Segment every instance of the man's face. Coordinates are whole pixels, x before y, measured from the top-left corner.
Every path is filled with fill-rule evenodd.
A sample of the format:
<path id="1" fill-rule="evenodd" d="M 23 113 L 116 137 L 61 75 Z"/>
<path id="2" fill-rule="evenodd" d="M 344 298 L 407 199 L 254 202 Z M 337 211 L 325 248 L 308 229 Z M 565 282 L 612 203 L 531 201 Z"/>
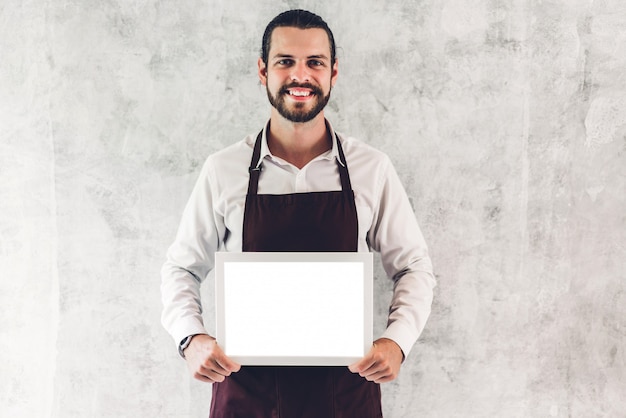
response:
<path id="1" fill-rule="evenodd" d="M 292 27 L 277 27 L 272 33 L 267 65 L 259 58 L 259 76 L 267 91 L 269 101 L 279 114 L 286 119 L 293 122 L 307 122 L 315 118 L 323 109 L 329 100 L 332 87 L 336 81 L 337 73 L 337 64 L 331 65 L 330 46 L 328 36 L 324 30 L 319 28 L 307 29 L 300 29 Z"/>

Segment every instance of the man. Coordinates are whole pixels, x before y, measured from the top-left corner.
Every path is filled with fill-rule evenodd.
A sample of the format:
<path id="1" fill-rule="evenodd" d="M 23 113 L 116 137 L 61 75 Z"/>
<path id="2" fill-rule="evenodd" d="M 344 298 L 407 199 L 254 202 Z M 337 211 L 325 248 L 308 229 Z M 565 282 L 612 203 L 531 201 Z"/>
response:
<path id="1" fill-rule="evenodd" d="M 281 14 L 270 22 L 263 37 L 262 54 L 258 61 L 258 75 L 272 106 L 270 120 L 262 131 L 210 156 L 206 162 L 184 212 L 175 242 L 170 248 L 162 272 L 163 324 L 173 337 L 193 376 L 202 381 L 213 383 L 211 417 L 382 417 L 379 384 L 393 380 L 397 376 L 402 362 L 421 332 L 430 311 L 434 281 L 427 249 L 404 190 L 388 158 L 356 139 L 337 134 L 324 116 L 324 109 L 338 76 L 338 66 L 332 32 L 320 17 L 304 10 L 292 10 Z M 364 358 L 348 367 L 242 367 L 224 354 L 219 345 L 205 330 L 201 317 L 200 284 L 213 269 L 214 252 L 219 251 L 380 251 L 384 269 L 395 284 L 387 328 Z"/>

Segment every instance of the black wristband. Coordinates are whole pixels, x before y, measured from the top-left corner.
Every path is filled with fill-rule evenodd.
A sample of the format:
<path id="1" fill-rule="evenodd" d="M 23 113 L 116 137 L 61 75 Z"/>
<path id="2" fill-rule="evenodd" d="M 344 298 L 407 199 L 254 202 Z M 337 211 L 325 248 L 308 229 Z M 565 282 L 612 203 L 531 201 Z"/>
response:
<path id="1" fill-rule="evenodd" d="M 181 341 L 179 345 L 178 350 L 179 353 L 182 358 L 185 358 L 184 351 L 189 345 L 192 339 L 196 334 L 192 335 L 190 335 L 186 337 Z"/>

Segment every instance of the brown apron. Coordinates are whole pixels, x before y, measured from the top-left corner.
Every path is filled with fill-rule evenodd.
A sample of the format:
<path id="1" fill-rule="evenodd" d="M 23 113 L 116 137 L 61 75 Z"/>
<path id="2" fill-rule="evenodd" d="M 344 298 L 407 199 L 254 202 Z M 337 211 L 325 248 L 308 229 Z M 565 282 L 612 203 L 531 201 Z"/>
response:
<path id="1" fill-rule="evenodd" d="M 347 367 L 293 367 L 245 366 L 220 383 L 213 383 L 210 418 L 382 418 L 380 386 L 350 372 Z M 261 132 L 256 139 L 250 169 L 250 177 L 243 221 L 243 251 L 274 252 L 356 252 L 358 243 L 358 225 L 356 208 L 345 157 L 338 137 L 336 138 L 339 155 L 337 162 L 342 187 L 341 191 L 302 193 L 279 195 L 258 195 L 257 191 L 262 165 L 258 166 L 262 137 Z"/>

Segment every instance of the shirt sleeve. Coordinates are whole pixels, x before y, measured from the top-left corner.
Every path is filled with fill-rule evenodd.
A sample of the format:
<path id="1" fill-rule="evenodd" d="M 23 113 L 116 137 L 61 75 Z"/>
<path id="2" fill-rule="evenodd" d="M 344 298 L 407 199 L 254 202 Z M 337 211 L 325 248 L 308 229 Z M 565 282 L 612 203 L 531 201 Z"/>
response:
<path id="1" fill-rule="evenodd" d="M 213 206 L 214 198 L 210 181 L 210 163 L 206 161 L 184 210 L 174 243 L 168 248 L 166 260 L 161 270 L 161 291 L 163 307 L 162 316 L 162 324 L 172 337 L 177 345 L 188 335 L 199 334 L 207 334 L 203 323 L 200 290 L 201 284 L 214 266 L 214 253 L 218 250 L 223 220 L 217 219 Z"/>
<path id="2" fill-rule="evenodd" d="M 382 336 L 397 342 L 406 357 L 421 333 L 430 314 L 433 297 L 433 289 L 436 284 L 427 246 L 406 193 L 388 157 L 378 186 L 379 202 L 368 237 L 370 244 L 374 250 L 380 252 L 383 266 L 387 274 L 393 281 L 393 294 L 390 306 L 387 327 Z"/>

